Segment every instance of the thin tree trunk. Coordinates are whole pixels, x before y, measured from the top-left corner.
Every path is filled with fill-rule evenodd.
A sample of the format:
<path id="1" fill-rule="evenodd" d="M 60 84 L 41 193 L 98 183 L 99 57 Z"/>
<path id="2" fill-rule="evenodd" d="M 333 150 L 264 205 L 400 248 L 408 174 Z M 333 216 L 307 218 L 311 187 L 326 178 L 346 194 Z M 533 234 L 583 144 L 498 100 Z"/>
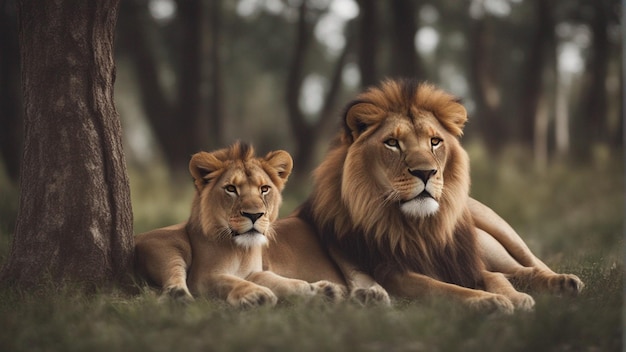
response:
<path id="1" fill-rule="evenodd" d="M 0 127 L 0 153 L 7 173 L 11 180 L 17 184 L 20 164 L 23 132 L 23 122 L 20 93 L 19 58 L 19 50 L 16 18 L 14 14 L 15 6 L 14 1 L 0 2 L 0 13 Z"/>
<path id="2" fill-rule="evenodd" d="M 357 0 L 360 8 L 359 24 L 358 47 L 358 61 L 361 78 L 361 87 L 366 88 L 377 84 L 378 79 L 377 62 L 378 43 L 379 37 L 378 18 L 379 14 L 377 5 L 379 1 L 373 0 Z"/>
<path id="3" fill-rule="evenodd" d="M 1 275 L 1 283 L 23 288 L 43 287 L 73 283 L 89 290 L 121 281 L 127 277 L 132 263 L 133 244 L 130 194 L 122 145 L 120 120 L 114 106 L 113 91 L 115 72 L 113 57 L 114 30 L 117 17 L 118 0 L 88 1 L 46 1 L 24 0 L 19 3 L 20 35 L 25 123 L 25 140 L 21 178 L 20 206 L 10 255 Z"/>
<path id="4" fill-rule="evenodd" d="M 214 0 L 209 2 L 209 19 L 210 45 L 209 49 L 210 73 L 210 87 L 208 116 L 210 141 L 209 142 L 211 148 L 220 146 L 225 142 L 222 137 L 223 131 L 223 97 L 221 54 L 221 34 L 222 0 Z"/>
<path id="5" fill-rule="evenodd" d="M 390 72 L 395 77 L 423 78 L 422 65 L 416 51 L 414 38 L 418 27 L 415 17 L 417 13 L 414 0 L 393 0 L 388 3 L 390 4 L 392 16 L 392 52 Z"/>

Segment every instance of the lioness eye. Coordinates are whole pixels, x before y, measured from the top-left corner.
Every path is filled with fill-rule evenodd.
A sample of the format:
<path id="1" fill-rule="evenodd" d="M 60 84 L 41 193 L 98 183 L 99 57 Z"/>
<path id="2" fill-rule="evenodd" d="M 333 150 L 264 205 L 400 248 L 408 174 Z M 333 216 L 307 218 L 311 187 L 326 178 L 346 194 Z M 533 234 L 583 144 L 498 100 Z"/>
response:
<path id="1" fill-rule="evenodd" d="M 433 137 L 432 139 L 431 137 L 431 145 L 434 147 L 436 147 L 440 145 L 443 141 L 442 139 L 437 137 Z"/>
<path id="2" fill-rule="evenodd" d="M 399 149 L 399 142 L 398 140 L 393 138 L 390 138 L 386 140 L 385 139 L 384 144 L 388 147 L 394 149 Z"/>
<path id="3" fill-rule="evenodd" d="M 264 185 L 260 187 L 261 193 L 263 194 L 267 194 L 270 190 L 270 186 Z"/>
<path id="4" fill-rule="evenodd" d="M 224 186 L 226 187 L 224 188 L 227 193 L 231 193 L 236 194 L 237 192 L 237 190 L 235 186 L 233 185 L 226 185 L 228 186 Z"/>

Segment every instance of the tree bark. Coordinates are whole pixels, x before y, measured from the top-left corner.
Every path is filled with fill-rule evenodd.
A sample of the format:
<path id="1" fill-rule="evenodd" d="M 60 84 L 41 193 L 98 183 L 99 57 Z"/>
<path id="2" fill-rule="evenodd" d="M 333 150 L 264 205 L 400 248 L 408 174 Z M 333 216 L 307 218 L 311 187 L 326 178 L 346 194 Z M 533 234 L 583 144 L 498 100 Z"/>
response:
<path id="1" fill-rule="evenodd" d="M 0 276 L 2 284 L 24 289 L 58 287 L 68 283 L 89 290 L 119 282 L 127 277 L 132 263 L 133 243 L 130 193 L 122 145 L 120 120 L 114 106 L 113 95 L 115 68 L 113 57 L 114 28 L 117 18 L 118 0 L 88 1 L 47 1 L 23 0 L 18 3 L 25 117 L 25 138 L 21 178 L 20 206 L 11 252 Z"/>

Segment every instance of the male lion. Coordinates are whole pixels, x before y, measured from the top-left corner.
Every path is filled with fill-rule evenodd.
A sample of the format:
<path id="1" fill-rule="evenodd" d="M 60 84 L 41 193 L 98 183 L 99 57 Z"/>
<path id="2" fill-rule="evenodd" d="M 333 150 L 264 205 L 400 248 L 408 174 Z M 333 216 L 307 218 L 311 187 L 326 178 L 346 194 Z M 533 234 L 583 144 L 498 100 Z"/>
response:
<path id="1" fill-rule="evenodd" d="M 326 157 L 314 174 L 314 189 L 307 201 L 290 217 L 276 223 L 276 244 L 270 247 L 266 256 L 266 266 L 277 272 L 307 280 L 318 279 L 315 266 L 327 262 L 327 257 L 319 254 L 319 239 L 344 276 L 352 295 L 362 302 L 375 301 L 389 302 L 388 292 L 393 295 L 412 298 L 441 295 L 457 298 L 474 307 L 511 312 L 515 309 L 529 310 L 534 306 L 533 297 L 515 290 L 507 278 L 531 287 L 561 293 L 577 293 L 584 285 L 575 275 L 556 274 L 532 254 L 517 234 L 499 217 L 483 204 L 469 198 L 470 177 L 468 155 L 458 142 L 467 119 L 465 108 L 452 96 L 428 84 L 408 80 L 387 81 L 361 94 L 345 110 L 343 128 Z M 289 258 L 298 257 L 297 266 L 289 265 Z"/>
<path id="2" fill-rule="evenodd" d="M 136 237 L 135 265 L 138 273 L 162 288 L 164 295 L 183 300 L 194 300 L 190 292 L 197 294 L 209 294 L 224 299 L 233 306 L 248 307 L 264 304 L 276 304 L 277 298 L 294 295 L 309 296 L 319 294 L 336 298 L 342 294 L 341 287 L 326 281 L 319 281 L 312 284 L 301 280 L 290 279 L 262 270 L 262 249 L 273 233 L 271 224 L 277 217 L 281 201 L 281 192 L 292 169 L 292 159 L 286 151 L 274 151 L 261 158 L 255 158 L 253 148 L 241 143 L 237 143 L 230 147 L 210 153 L 202 152 L 193 155 L 189 167 L 197 191 L 192 205 L 191 216 L 187 222 L 141 234 Z"/>

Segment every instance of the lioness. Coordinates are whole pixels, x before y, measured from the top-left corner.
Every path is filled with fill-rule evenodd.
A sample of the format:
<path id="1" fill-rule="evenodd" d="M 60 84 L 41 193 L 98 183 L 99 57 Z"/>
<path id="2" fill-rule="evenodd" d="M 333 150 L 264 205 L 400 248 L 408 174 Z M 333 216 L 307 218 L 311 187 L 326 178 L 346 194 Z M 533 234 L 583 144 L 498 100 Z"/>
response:
<path id="1" fill-rule="evenodd" d="M 508 224 L 487 207 L 469 197 L 469 163 L 467 154 L 459 142 L 467 116 L 465 108 L 451 95 L 430 85 L 408 80 L 388 81 L 361 94 L 345 108 L 342 128 L 326 157 L 315 172 L 313 192 L 305 203 L 291 216 L 277 222 L 275 242 L 266 252 L 265 265 L 278 273 L 309 280 L 332 275 L 325 253 L 329 253 L 345 278 L 352 296 L 363 302 L 376 301 L 389 303 L 389 294 L 413 298 L 431 295 L 444 295 L 457 298 L 472 306 L 511 312 L 516 308 L 524 310 L 533 308 L 534 300 L 529 295 L 516 291 L 507 278 L 536 289 L 542 289 L 558 293 L 576 293 L 582 289 L 583 283 L 574 275 L 556 274 L 535 256 Z M 324 262 L 324 270 L 316 268 Z"/>
<path id="2" fill-rule="evenodd" d="M 292 159 L 286 151 L 274 151 L 261 158 L 255 157 L 252 147 L 242 143 L 237 143 L 230 147 L 210 153 L 201 152 L 192 156 L 189 167 L 196 189 L 189 220 L 184 223 L 136 235 L 135 264 L 138 273 L 163 289 L 163 295 L 183 300 L 193 300 L 192 293 L 198 295 L 208 294 L 224 299 L 231 305 L 244 308 L 264 304 L 275 305 L 278 298 L 294 295 L 309 296 L 319 294 L 335 299 L 342 295 L 342 288 L 327 281 L 320 281 L 310 284 L 305 281 L 286 278 L 262 269 L 262 250 L 273 234 L 272 223 L 277 217 L 282 198 L 281 193 L 292 169 Z"/>

